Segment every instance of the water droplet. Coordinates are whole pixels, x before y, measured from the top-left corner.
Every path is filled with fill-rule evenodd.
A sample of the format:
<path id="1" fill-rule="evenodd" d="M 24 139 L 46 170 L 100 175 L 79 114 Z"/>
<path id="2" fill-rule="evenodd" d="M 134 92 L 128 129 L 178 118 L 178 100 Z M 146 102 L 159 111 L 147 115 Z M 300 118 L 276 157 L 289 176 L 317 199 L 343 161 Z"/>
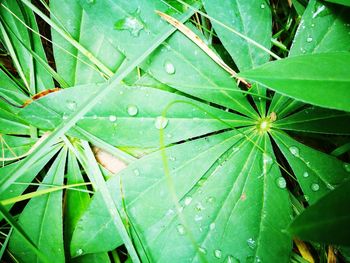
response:
<path id="1" fill-rule="evenodd" d="M 249 238 L 247 241 L 248 246 L 252 249 L 254 249 L 256 247 L 256 243 L 254 239 L 253 238 Z"/>
<path id="2" fill-rule="evenodd" d="M 166 216 L 170 216 L 175 214 L 175 213 L 173 209 L 169 209 L 166 214 Z"/>
<path id="3" fill-rule="evenodd" d="M 265 4 L 262 3 L 260 6 L 261 9 L 264 9 L 265 8 Z"/>
<path id="4" fill-rule="evenodd" d="M 304 195 L 305 200 L 308 201 L 309 201 L 309 196 L 308 195 Z"/>
<path id="5" fill-rule="evenodd" d="M 326 6 L 322 5 L 320 6 L 318 6 L 316 10 L 313 14 L 312 18 L 316 18 L 320 13 L 324 12 L 325 9 L 326 11 Z"/>
<path id="6" fill-rule="evenodd" d="M 232 153 L 237 153 L 235 152 L 239 151 L 239 148 L 237 147 L 232 147 Z"/>
<path id="7" fill-rule="evenodd" d="M 327 182 L 326 186 L 328 189 L 332 190 L 336 189 L 335 188 L 332 184 L 328 183 Z"/>
<path id="8" fill-rule="evenodd" d="M 167 126 L 168 122 L 168 119 L 162 116 L 158 116 L 155 120 L 155 127 L 158 129 L 163 129 Z"/>
<path id="9" fill-rule="evenodd" d="M 240 263 L 240 261 L 236 258 L 230 255 L 228 257 L 227 255 L 226 263 Z"/>
<path id="10" fill-rule="evenodd" d="M 214 222 L 209 225 L 210 230 L 214 230 L 216 226 L 216 224 Z"/>
<path id="11" fill-rule="evenodd" d="M 69 119 L 68 118 L 68 115 L 65 113 L 63 113 L 62 119 L 65 120 Z"/>
<path id="12" fill-rule="evenodd" d="M 75 111 L 77 107 L 77 103 L 75 101 L 71 100 L 67 100 L 66 104 L 68 109 L 74 111 Z"/>
<path id="13" fill-rule="evenodd" d="M 286 184 L 287 186 L 285 179 L 282 177 L 278 177 L 276 180 L 276 182 L 279 188 L 283 189 L 286 188 Z"/>
<path id="14" fill-rule="evenodd" d="M 265 153 L 263 153 L 263 163 L 266 164 L 272 164 L 273 162 L 273 160 L 269 154 Z"/>
<path id="15" fill-rule="evenodd" d="M 117 118 L 115 115 L 110 115 L 109 117 L 109 121 L 114 122 L 118 119 Z"/>
<path id="16" fill-rule="evenodd" d="M 76 255 L 79 256 L 83 254 L 83 250 L 82 249 L 78 249 L 76 252 Z"/>
<path id="17" fill-rule="evenodd" d="M 344 168 L 346 172 L 350 172 L 350 164 L 346 163 L 344 163 Z"/>
<path id="18" fill-rule="evenodd" d="M 136 176 L 139 176 L 140 174 L 139 170 L 138 169 L 134 169 L 133 171 Z"/>
<path id="19" fill-rule="evenodd" d="M 295 146 L 291 146 L 290 148 L 289 146 L 289 150 L 293 156 L 294 155 L 295 157 L 299 157 L 299 148 Z"/>
<path id="20" fill-rule="evenodd" d="M 217 249 L 215 250 L 214 251 L 214 256 L 219 259 L 222 257 L 222 251 L 218 249 Z"/>
<path id="21" fill-rule="evenodd" d="M 139 36 L 141 30 L 145 28 L 144 22 L 142 20 L 140 16 L 140 11 L 138 8 L 137 11 L 123 19 L 118 20 L 114 25 L 114 28 L 117 30 L 125 30 L 129 31 L 131 35 L 135 37 Z"/>
<path id="22" fill-rule="evenodd" d="M 207 202 L 210 203 L 214 203 L 216 199 L 215 197 L 211 196 L 207 198 Z"/>
<path id="23" fill-rule="evenodd" d="M 130 116 L 136 116 L 138 112 L 138 110 L 137 106 L 133 105 L 129 105 L 127 108 L 127 111 Z"/>
<path id="24" fill-rule="evenodd" d="M 184 235 L 186 232 L 186 231 L 183 225 L 182 224 L 178 224 L 180 225 L 177 225 L 177 230 L 180 235 Z"/>
<path id="25" fill-rule="evenodd" d="M 175 71 L 176 71 L 174 66 L 171 62 L 167 61 L 164 63 L 165 72 L 166 71 L 169 75 L 170 73 L 170 75 L 175 73 Z"/>
<path id="26" fill-rule="evenodd" d="M 306 41 L 309 43 L 310 43 L 314 40 L 313 39 L 312 37 L 308 37 Z"/>
<path id="27" fill-rule="evenodd" d="M 95 113 L 92 117 L 92 119 L 96 120 L 97 119 L 97 115 Z"/>
<path id="28" fill-rule="evenodd" d="M 314 182 L 311 186 L 311 189 L 314 191 L 318 191 L 320 188 L 319 184 L 315 183 Z"/>
<path id="29" fill-rule="evenodd" d="M 206 254 L 207 252 L 207 250 L 203 247 L 199 247 L 198 249 L 201 253 Z"/>
<path id="30" fill-rule="evenodd" d="M 176 157 L 172 156 L 170 156 L 169 159 L 171 161 L 176 161 Z"/>
<path id="31" fill-rule="evenodd" d="M 192 197 L 191 196 L 188 196 L 184 199 L 184 203 L 187 207 L 192 201 Z"/>
<path id="32" fill-rule="evenodd" d="M 89 4 L 94 4 L 95 2 L 95 0 L 87 0 L 86 2 Z"/>
<path id="33" fill-rule="evenodd" d="M 202 220 L 203 218 L 203 216 L 197 214 L 196 216 L 195 214 L 194 220 L 197 222 Z"/>
<path id="34" fill-rule="evenodd" d="M 306 170 L 303 174 L 304 179 L 305 178 L 309 177 L 309 174 Z"/>

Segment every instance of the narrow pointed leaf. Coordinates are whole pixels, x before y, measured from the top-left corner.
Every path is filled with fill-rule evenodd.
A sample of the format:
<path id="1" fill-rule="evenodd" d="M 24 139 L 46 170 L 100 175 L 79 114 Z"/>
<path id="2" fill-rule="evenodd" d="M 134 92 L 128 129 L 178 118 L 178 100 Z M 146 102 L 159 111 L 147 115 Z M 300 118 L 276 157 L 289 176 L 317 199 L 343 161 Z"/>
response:
<path id="1" fill-rule="evenodd" d="M 64 262 L 63 232 L 62 211 L 62 192 L 59 191 L 32 199 L 27 205 L 19 218 L 19 222 L 23 228 L 37 246 L 42 251 L 54 262 Z M 10 251 L 23 262 L 40 262 L 36 255 L 32 253 L 24 242 L 22 237 L 15 231 L 14 231 L 9 243 Z M 66 161 L 66 150 L 62 150 L 51 167 L 43 182 L 43 183 L 50 184 L 63 185 L 64 169 Z M 38 188 L 41 189 L 45 188 L 45 185 Z"/>
<path id="2" fill-rule="evenodd" d="M 291 167 L 305 195 L 305 199 L 311 204 L 314 204 L 316 201 L 343 182 L 350 176 L 350 170 L 347 164 L 342 162 L 334 157 L 311 148 L 295 140 L 284 133 L 275 131 L 272 134 L 274 139 Z"/>
<path id="3" fill-rule="evenodd" d="M 346 112 L 342 112 L 315 107 L 311 107 L 294 114 L 276 121 L 273 125 L 277 128 L 285 130 L 318 133 L 329 134 L 350 135 L 350 126 L 343 123 L 350 123 L 350 114 Z"/>
<path id="4" fill-rule="evenodd" d="M 336 245 L 350 246 L 350 242 L 349 238 L 350 234 L 349 223 L 350 225 L 349 200 L 350 183 L 349 181 L 339 186 L 339 187 L 322 198 L 316 203 L 309 207 L 293 221 L 288 230 L 293 234 L 305 240 L 308 240 L 325 243 Z"/>
<path id="5" fill-rule="evenodd" d="M 240 73 L 240 76 L 261 84 L 282 94 L 304 102 L 327 108 L 350 111 L 350 93 L 348 92 L 350 84 L 350 76 L 347 69 L 350 62 L 350 53 L 344 52 L 336 52 L 332 53 L 325 53 L 309 55 L 294 57 L 268 63 L 260 67 L 253 70 Z"/>

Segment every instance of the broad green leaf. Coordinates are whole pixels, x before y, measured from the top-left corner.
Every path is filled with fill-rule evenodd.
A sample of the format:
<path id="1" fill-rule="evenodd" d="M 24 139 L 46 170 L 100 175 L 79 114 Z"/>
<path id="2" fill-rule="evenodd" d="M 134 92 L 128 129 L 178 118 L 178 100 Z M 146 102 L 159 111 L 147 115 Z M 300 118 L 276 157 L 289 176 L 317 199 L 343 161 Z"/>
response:
<path id="1" fill-rule="evenodd" d="M 39 248 L 42 251 L 54 262 L 64 262 L 63 230 L 62 213 L 62 192 L 61 191 L 34 198 L 29 201 L 19 218 L 19 222 L 25 231 Z M 40 262 L 36 255 L 29 249 L 21 236 L 15 231 L 14 231 L 11 237 L 9 245 L 10 251 L 23 262 Z M 62 185 L 63 183 L 67 151 L 63 149 L 55 160 L 43 181 L 44 184 L 49 184 Z M 38 190 L 46 188 L 48 186 L 40 186 Z"/>
<path id="2" fill-rule="evenodd" d="M 276 128 L 285 130 L 316 133 L 329 134 L 350 135 L 350 125 L 344 125 L 344 123 L 350 123 L 350 114 L 346 112 L 342 112 L 315 107 L 310 107 L 301 111 L 279 120 L 277 115 L 277 121 L 272 125 Z"/>
<path id="3" fill-rule="evenodd" d="M 15 158 L 20 156 L 28 152 L 35 142 L 36 140 L 31 138 L 6 135 L 0 135 L 0 158 Z"/>
<path id="4" fill-rule="evenodd" d="M 323 107 L 341 110 L 350 111 L 350 94 L 349 90 L 350 80 L 350 76 L 348 73 L 348 66 L 350 63 L 350 53 L 346 52 L 335 52 L 333 53 L 324 53 L 300 56 L 288 58 L 268 63 L 258 68 L 248 71 L 240 73 L 240 76 L 256 82 L 276 91 L 280 93 L 301 101 Z"/>
<path id="5" fill-rule="evenodd" d="M 254 125 L 253 121 L 245 117 L 214 108 L 179 95 L 152 88 L 120 85 L 117 89 L 112 90 L 108 96 L 84 116 L 77 124 L 80 127 L 101 139 L 108 142 L 112 145 L 119 146 L 148 147 L 159 148 L 159 128 L 165 128 L 166 138 L 166 144 L 175 142 L 220 130 L 236 126 Z M 53 128 L 72 111 L 80 107 L 83 102 L 96 90 L 96 85 L 89 85 L 85 86 L 79 86 L 50 94 L 26 107 L 20 112 L 20 116 L 29 123 L 44 130 Z M 166 113 L 166 117 L 162 117 L 163 112 L 172 102 L 173 104 Z"/>
<path id="6" fill-rule="evenodd" d="M 272 136 L 290 165 L 301 188 L 305 196 L 305 198 L 310 204 L 314 204 L 319 199 L 350 177 L 350 169 L 348 169 L 348 165 L 332 156 L 313 149 L 295 140 L 284 133 L 277 131 L 273 131 Z"/>
<path id="7" fill-rule="evenodd" d="M 69 244 L 73 232 L 77 222 L 83 213 L 86 209 L 90 201 L 89 193 L 85 192 L 76 191 L 68 190 L 66 195 L 65 218 L 65 238 L 67 243 Z M 73 153 L 70 151 L 68 155 L 67 170 L 67 175 L 66 173 L 67 181 L 67 185 L 72 184 L 83 183 L 84 179 L 82 175 L 77 161 Z M 86 186 L 83 186 L 78 188 L 81 189 L 86 190 Z"/>
<path id="8" fill-rule="evenodd" d="M 290 220 L 290 206 L 285 184 L 271 158 L 263 157 L 253 144 L 243 140 L 243 136 L 235 131 L 218 135 L 167 148 L 166 153 L 169 164 L 170 178 L 164 175 L 161 153 L 157 152 L 131 164 L 119 174 L 108 181 L 108 186 L 115 199 L 120 203 L 120 189 L 122 188 L 125 203 L 135 234 L 135 239 L 143 244 L 139 249 L 142 259 L 159 262 L 184 262 L 189 261 L 198 262 L 203 257 L 210 262 L 217 260 L 259 260 L 273 262 L 277 259 L 281 262 L 287 262 L 289 249 L 291 244 L 289 238 L 281 231 Z M 73 238 L 77 242 L 89 236 L 89 240 L 85 245 L 87 252 L 102 251 L 108 250 L 120 244 L 110 226 L 111 219 L 103 204 L 99 193 L 96 193 L 87 212 L 82 218 Z M 257 142 L 268 154 L 272 154 L 272 149 L 267 136 L 262 140 L 248 133 L 253 142 Z M 175 203 L 179 201 L 183 222 L 178 216 Z M 96 242 L 103 239 L 111 241 L 104 244 Z M 190 234 L 194 239 L 196 246 L 190 241 Z M 173 190 L 178 199 L 174 201 Z"/>
<path id="9" fill-rule="evenodd" d="M 270 7 L 267 2 L 258 0 L 249 1 L 241 0 L 222 0 L 219 5 L 218 2 L 214 0 L 206 0 L 202 2 L 209 16 L 232 28 L 246 36 L 254 40 L 267 48 L 270 48 L 271 44 L 272 21 Z M 269 54 L 257 47 L 251 43 L 218 24 L 213 21 L 213 26 L 218 36 L 236 64 L 241 71 L 253 68 L 269 61 Z"/>
<path id="10" fill-rule="evenodd" d="M 349 51 L 350 41 L 349 28 L 350 18 L 346 15 L 350 10 L 347 8 L 342 8 L 338 6 L 325 5 L 319 1 L 313 0 L 309 2 L 301 20 L 290 50 L 289 56 L 294 56 L 315 53 L 335 52 L 340 51 Z M 276 94 L 273 99 L 270 109 L 270 112 L 274 111 L 284 116 L 303 105 L 303 103 L 297 102 L 297 103 L 289 98 Z"/>
<path id="11" fill-rule="evenodd" d="M 80 257 L 75 258 L 70 261 L 73 263 L 109 263 L 111 262 L 107 253 L 93 253 L 95 254 L 90 254 L 84 255 Z"/>
<path id="12" fill-rule="evenodd" d="M 350 231 L 349 224 L 350 224 L 349 201 L 350 182 L 348 181 L 326 195 L 316 203 L 309 207 L 295 219 L 289 228 L 289 232 L 305 240 L 308 240 L 336 245 L 350 246 L 350 239 L 349 241 Z"/>
<path id="13" fill-rule="evenodd" d="M 180 32 L 175 32 L 171 37 L 155 50 L 141 66 L 142 69 L 158 80 L 183 92 L 227 107 L 241 112 L 253 118 L 257 117 L 253 109 L 242 94 L 235 81 L 231 78 L 229 74 L 220 67 L 197 46 L 190 40 Z M 161 1 L 122 1 L 114 2 L 105 0 L 101 0 L 92 4 L 85 1 L 80 1 L 82 6 L 97 29 L 103 31 L 114 46 L 120 50 L 125 55 L 128 60 L 138 56 L 141 47 L 148 45 L 163 28 L 170 25 L 158 17 L 155 11 L 170 12 L 176 17 L 179 15 Z M 122 25 L 133 20 L 135 28 L 129 27 L 124 28 Z M 200 34 L 194 27 L 190 27 L 195 33 Z"/>
<path id="14" fill-rule="evenodd" d="M 93 24 L 76 0 L 56 1 L 50 1 L 51 14 L 53 21 L 64 28 L 70 35 L 93 54 L 106 66 L 114 72 L 124 59 L 123 55 L 109 43 L 102 31 L 94 28 Z M 69 43 L 61 36 L 57 32 L 53 31 L 53 40 L 57 45 L 53 45 L 55 59 L 58 73 L 72 86 L 80 84 L 105 81 L 102 74 L 99 69 L 95 66 L 73 46 Z"/>
<path id="15" fill-rule="evenodd" d="M 347 6 L 350 6 L 350 1 L 348 0 L 325 0 L 328 2 L 339 4 Z"/>
<path id="16" fill-rule="evenodd" d="M 325 4 L 316 0 L 311 0 L 308 5 L 301 20 L 290 50 L 289 56 L 296 56 L 306 54 L 345 51 L 350 51 L 349 47 L 350 43 L 350 28 L 347 23 L 350 23 L 350 17 L 347 15 L 350 10 L 349 8 Z"/>
<path id="17" fill-rule="evenodd" d="M 61 148 L 56 146 L 48 149 L 34 165 L 25 173 L 13 184 L 5 191 L 0 192 L 0 200 L 3 200 L 15 197 L 21 195 L 28 187 L 28 186 L 42 169 L 57 152 Z M 15 162 L 5 166 L 5 167 L 0 168 L 0 176 L 2 180 L 6 180 L 11 171 L 15 171 L 17 167 L 23 160 Z M 5 209 L 10 210 L 13 205 L 5 206 Z"/>

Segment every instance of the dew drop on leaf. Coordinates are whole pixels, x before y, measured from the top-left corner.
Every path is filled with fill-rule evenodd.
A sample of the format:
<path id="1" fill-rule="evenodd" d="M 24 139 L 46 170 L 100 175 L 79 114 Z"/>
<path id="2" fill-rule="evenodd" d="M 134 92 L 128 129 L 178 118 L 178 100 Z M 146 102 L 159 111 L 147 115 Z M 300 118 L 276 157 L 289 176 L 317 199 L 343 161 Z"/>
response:
<path id="1" fill-rule="evenodd" d="M 178 224 L 180 225 L 177 225 L 177 230 L 180 235 L 184 235 L 186 232 L 186 231 L 183 225 L 182 224 Z"/>
<path id="2" fill-rule="evenodd" d="M 294 155 L 295 157 L 299 157 L 299 148 L 295 146 L 291 146 L 290 148 L 289 146 L 289 150 L 293 156 Z"/>
<path id="3" fill-rule="evenodd" d="M 311 186 L 311 189 L 314 191 L 318 191 L 320 188 L 319 184 L 315 183 L 314 182 Z"/>
<path id="4" fill-rule="evenodd" d="M 216 199 L 214 198 L 216 197 L 211 196 L 207 198 L 207 202 L 210 203 L 214 203 Z"/>
<path id="5" fill-rule="evenodd" d="M 283 189 L 286 188 L 286 184 L 287 186 L 285 179 L 282 177 L 278 177 L 276 180 L 276 182 L 279 188 Z"/>
<path id="6" fill-rule="evenodd" d="M 77 103 L 75 101 L 71 100 L 67 100 L 66 104 L 68 109 L 74 111 L 75 111 L 77 107 Z"/>
<path id="7" fill-rule="evenodd" d="M 306 41 L 309 43 L 310 43 L 314 40 L 313 39 L 312 37 L 308 37 Z"/>
<path id="8" fill-rule="evenodd" d="M 261 9 L 264 9 L 265 8 L 265 4 L 263 2 L 260 6 Z"/>
<path id="9" fill-rule="evenodd" d="M 127 108 L 127 111 L 130 116 L 136 116 L 138 112 L 138 110 L 137 106 L 133 105 L 129 105 Z"/>
<path id="10" fill-rule="evenodd" d="M 219 259 L 222 257 L 222 251 L 220 249 L 216 249 L 214 252 L 214 256 Z"/>
<path id="11" fill-rule="evenodd" d="M 303 174 L 304 179 L 305 178 L 309 177 L 309 174 L 306 170 Z"/>
<path id="12" fill-rule="evenodd" d="M 97 115 L 93 115 L 92 118 L 92 119 L 96 120 L 97 119 Z"/>
<path id="13" fill-rule="evenodd" d="M 141 30 L 145 28 L 144 22 L 142 20 L 140 16 L 140 9 L 137 9 L 136 12 L 135 12 L 129 16 L 126 17 L 115 22 L 114 27 L 117 30 L 125 30 L 129 31 L 132 36 L 137 37 L 138 37 Z"/>
<path id="14" fill-rule="evenodd" d="M 192 197 L 191 196 L 188 196 L 184 199 L 184 203 L 187 207 L 192 201 Z"/>
<path id="15" fill-rule="evenodd" d="M 230 255 L 228 256 L 227 257 L 227 258 L 225 262 L 228 263 L 240 263 L 240 261 L 236 258 L 231 255 Z"/>
<path id="16" fill-rule="evenodd" d="M 248 246 L 252 249 L 254 249 L 256 247 L 256 243 L 254 239 L 253 238 L 249 238 L 247 241 Z"/>
<path id="17" fill-rule="evenodd" d="M 203 216 L 197 214 L 196 216 L 195 214 L 194 220 L 197 222 L 202 220 L 203 218 Z"/>
<path id="18" fill-rule="evenodd" d="M 350 164 L 346 163 L 344 163 L 344 168 L 346 172 L 350 172 Z"/>
<path id="19" fill-rule="evenodd" d="M 65 113 L 63 113 L 62 119 L 65 120 L 69 119 L 68 118 L 68 115 Z"/>
<path id="20" fill-rule="evenodd" d="M 155 120 L 155 127 L 160 130 L 160 129 L 164 129 L 166 127 L 168 123 L 168 119 L 162 116 L 158 116 Z"/>
<path id="21" fill-rule="evenodd" d="M 172 156 L 170 156 L 169 159 L 171 161 L 176 161 L 176 157 Z"/>
<path id="22" fill-rule="evenodd" d="M 110 123 L 111 122 L 115 122 L 117 119 L 118 118 L 114 115 L 110 115 L 109 118 Z"/>
<path id="23" fill-rule="evenodd" d="M 273 160 L 269 154 L 265 153 L 263 153 L 263 163 L 266 164 L 272 164 L 273 162 Z"/>
<path id="24" fill-rule="evenodd" d="M 87 0 L 86 2 L 89 4 L 94 4 L 95 2 L 95 0 Z"/>
<path id="25" fill-rule="evenodd" d="M 139 170 L 138 169 L 134 169 L 133 171 L 136 176 L 139 176 L 140 174 Z"/>
<path id="26" fill-rule="evenodd" d="M 216 226 L 216 224 L 214 222 L 209 225 L 210 230 L 214 230 Z"/>
<path id="27" fill-rule="evenodd" d="M 78 249 L 76 252 L 76 255 L 79 256 L 83 254 L 83 250 L 82 249 Z"/>
<path id="28" fill-rule="evenodd" d="M 164 63 L 164 68 L 167 73 L 171 75 L 175 73 L 176 71 L 175 67 L 171 62 L 167 61 Z"/>
<path id="29" fill-rule="evenodd" d="M 207 250 L 203 247 L 199 247 L 198 249 L 201 253 L 206 254 L 207 252 Z"/>

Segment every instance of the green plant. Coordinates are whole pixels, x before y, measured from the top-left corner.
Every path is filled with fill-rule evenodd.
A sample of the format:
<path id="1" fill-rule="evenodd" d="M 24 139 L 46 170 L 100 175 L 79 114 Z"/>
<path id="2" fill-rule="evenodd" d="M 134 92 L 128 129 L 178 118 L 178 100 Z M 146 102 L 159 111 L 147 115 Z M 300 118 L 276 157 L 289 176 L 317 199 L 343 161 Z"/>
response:
<path id="1" fill-rule="evenodd" d="M 1 81 L 0 126 L 3 167 L 0 171 L 0 195 L 2 216 L 11 226 L 12 233 L 5 238 L 12 256 L 23 262 L 47 261 L 110 262 L 108 250 L 116 263 L 120 260 L 115 249 L 124 244 L 130 260 L 137 262 L 216 262 L 304 262 L 292 250 L 292 236 L 287 229 L 293 218 L 307 206 L 312 205 L 348 179 L 350 171 L 347 157 L 350 128 L 349 56 L 350 32 L 349 7 L 316 1 L 293 1 L 294 6 L 262 1 L 186 1 L 176 0 L 162 1 L 53 0 L 36 5 L 27 0 L 1 2 L 1 39 L 4 48 L 10 55 L 16 70 L 13 74 L 3 66 L 0 72 Z M 158 16 L 157 11 L 166 13 L 183 23 L 212 49 L 230 68 L 230 74 L 184 34 Z M 102 148 L 127 164 L 126 168 L 114 175 L 98 163 L 91 146 Z M 47 61 L 40 37 L 34 13 L 50 26 L 56 71 Z M 63 90 L 51 93 L 19 109 L 12 105 L 21 105 L 32 95 L 57 85 Z M 22 211 L 18 201 L 30 199 Z M 240 72 L 236 77 L 231 68 Z M 328 154 L 334 149 L 337 156 Z"/>

